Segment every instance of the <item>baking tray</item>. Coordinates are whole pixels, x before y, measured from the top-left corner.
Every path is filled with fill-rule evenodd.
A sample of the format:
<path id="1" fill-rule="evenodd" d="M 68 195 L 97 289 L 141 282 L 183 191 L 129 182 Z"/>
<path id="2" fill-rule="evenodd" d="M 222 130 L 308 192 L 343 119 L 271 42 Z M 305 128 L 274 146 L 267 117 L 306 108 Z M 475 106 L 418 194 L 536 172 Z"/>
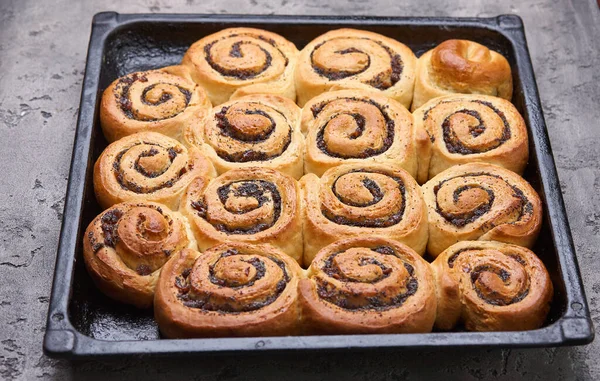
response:
<path id="1" fill-rule="evenodd" d="M 44 351 L 51 356 L 76 358 L 94 356 L 163 354 L 161 355 L 296 350 L 342 350 L 385 348 L 419 349 L 435 347 L 538 347 L 587 344 L 593 340 L 594 331 L 582 284 L 554 162 L 521 19 L 514 15 L 503 15 L 493 18 L 338 17 L 302 16 L 194 15 L 117 14 L 111 11 L 95 14 L 93 22 L 58 251 L 44 343 Z M 99 126 L 98 105 L 102 91 L 115 79 L 130 72 L 155 68 L 178 63 L 191 43 L 225 27 L 247 26 L 266 29 L 282 35 L 301 48 L 318 35 L 335 28 L 348 27 L 370 30 L 396 39 L 408 45 L 419 55 L 446 39 L 459 38 L 474 40 L 502 53 L 512 65 L 514 80 L 513 102 L 525 119 L 530 135 L 530 160 L 524 176 L 540 194 L 544 204 L 544 216 L 541 234 L 534 250 L 547 266 L 554 284 L 554 301 L 547 321 L 541 329 L 519 332 L 441 332 L 414 334 L 267 337 L 170 340 L 161 338 L 151 310 L 141 311 L 112 301 L 98 291 L 87 274 L 82 259 L 82 235 L 90 221 L 101 211 L 93 196 L 92 175 L 93 164 L 106 145 Z"/>

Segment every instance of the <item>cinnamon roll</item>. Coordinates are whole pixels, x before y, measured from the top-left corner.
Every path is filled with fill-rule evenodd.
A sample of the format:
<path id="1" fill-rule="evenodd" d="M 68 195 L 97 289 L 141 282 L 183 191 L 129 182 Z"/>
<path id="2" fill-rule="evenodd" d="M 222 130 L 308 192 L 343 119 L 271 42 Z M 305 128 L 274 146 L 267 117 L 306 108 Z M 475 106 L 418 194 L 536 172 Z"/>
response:
<path id="1" fill-rule="evenodd" d="M 208 36 L 192 44 L 184 56 L 182 64 L 190 68 L 193 80 L 205 88 L 213 104 L 221 104 L 233 97 L 262 93 L 275 94 L 295 100 L 296 96 L 293 74 L 297 59 L 298 51 L 294 44 L 279 35 L 264 30 L 249 28 L 229 28 Z"/>
<path id="2" fill-rule="evenodd" d="M 421 183 L 454 165 L 472 162 L 485 162 L 498 165 L 522 175 L 528 160 L 528 137 L 525 122 L 514 106 L 508 101 L 497 97 L 481 95 L 464 95 L 460 94 L 435 98 L 413 112 L 416 128 L 425 133 L 426 138 L 419 142 L 419 159 L 417 180 Z"/>
<path id="3" fill-rule="evenodd" d="M 416 57 L 410 48 L 399 42 L 379 34 L 362 30 L 348 29 L 340 29 L 325 33 L 309 43 L 300 53 L 295 74 L 296 87 L 298 95 L 298 103 L 301 107 L 310 99 L 326 91 L 345 89 L 379 91 L 384 95 L 397 101 L 408 108 L 411 103 L 415 78 Z"/>
<path id="4" fill-rule="evenodd" d="M 476 42 L 465 40 L 447 40 L 421 56 L 417 61 L 416 78 L 412 110 L 417 109 L 431 99 L 441 96 L 456 93 L 489 95 L 498 97 L 511 101 L 513 89 L 510 63 L 502 55 Z"/>
<path id="5" fill-rule="evenodd" d="M 338 241 L 325 247 L 318 253 L 307 272 L 308 279 L 301 279 L 299 287 L 304 321 L 309 331 L 315 333 L 340 333 L 344 334 L 361 333 L 367 334 L 382 333 L 402 333 L 431 332 L 436 316 L 436 298 L 433 274 L 428 263 L 410 248 L 396 241 L 375 237 L 358 237 Z"/>
<path id="6" fill-rule="evenodd" d="M 213 108 L 204 122 L 190 124 L 186 132 L 186 141 L 201 148 L 214 164 L 219 174 L 232 169 L 257 166 L 272 168 L 288 174 L 298 180 L 303 174 L 303 160 L 304 138 L 300 129 L 300 108 L 290 99 L 274 95 L 261 94 L 241 97 Z"/>
<path id="7" fill-rule="evenodd" d="M 515 244 L 530 248 L 534 243 L 541 227 L 542 219 L 542 204 L 538 195 L 528 182 L 513 172 L 491 164 L 474 163 L 451 167 L 436 176 L 423 185 L 423 194 L 428 207 L 429 239 L 427 250 L 434 257 L 456 242 L 468 240 L 497 241 Z"/>
<path id="8" fill-rule="evenodd" d="M 150 132 L 144 132 L 125 137 L 109 145 L 103 152 L 96 162 L 94 169 L 94 188 L 97 199 L 102 208 L 106 208 L 114 204 L 125 201 L 154 201 L 163 203 L 174 210 L 178 208 L 180 197 L 189 183 L 196 177 L 206 178 L 215 176 L 215 171 L 211 162 L 197 148 L 187 148 L 177 141 L 161 134 Z"/>
<path id="9" fill-rule="evenodd" d="M 515 245 L 489 241 L 465 241 L 454 244 L 447 249 L 432 263 L 437 285 L 438 306 L 435 327 L 444 330 L 449 330 L 462 322 L 469 331 L 506 331 L 529 330 L 539 328 L 545 322 L 553 295 L 553 287 L 548 273 L 541 260 L 531 250 Z"/>
<path id="10" fill-rule="evenodd" d="M 256 167 L 249 167 L 231 170 L 214 179 L 198 178 L 191 183 L 182 199 L 180 210 L 190 221 L 192 229 L 197 239 L 200 250 L 204 250 L 216 244 L 224 242 L 238 242 L 249 244 L 270 243 L 299 262 L 302 260 L 302 237 L 300 193 L 297 181 L 287 175 L 272 169 Z"/>
<path id="11" fill-rule="evenodd" d="M 100 117 L 102 130 L 108 142 L 113 142 L 123 137 L 140 132 L 158 132 L 176 139 L 181 139 L 184 126 L 188 123 L 190 119 L 203 116 L 211 106 L 210 100 L 204 90 L 192 81 L 188 69 L 182 66 L 171 66 L 160 69 L 129 74 L 114 81 L 103 93 L 100 109 Z"/>
<path id="12" fill-rule="evenodd" d="M 299 181 L 302 188 L 304 204 L 304 263 L 308 266 L 319 250 L 325 246 L 341 238 L 380 236 L 396 240 L 408 245 L 420 254 L 424 252 L 428 238 L 427 227 L 427 210 L 420 188 L 416 182 L 406 171 L 390 165 L 376 164 L 363 165 L 342 165 L 329 170 L 320 178 L 313 174 L 306 175 Z"/>
<path id="13" fill-rule="evenodd" d="M 312 99 L 305 105 L 302 115 L 302 129 L 306 134 L 305 172 L 321 175 L 328 169 L 341 164 L 385 163 L 400 166 L 408 171 L 411 175 L 415 175 L 417 170 L 417 149 L 413 117 L 404 106 L 382 94 L 358 90 L 343 90 L 322 94 Z"/>
<path id="14" fill-rule="evenodd" d="M 196 248 L 196 244 L 186 220 L 178 213 L 161 204 L 148 202 L 118 204 L 106 210 L 94 219 L 85 232 L 83 246 L 83 254 L 86 267 L 94 282 L 103 293 L 116 300 L 143 308 L 151 306 L 153 301 L 155 286 L 162 268 L 176 252 L 186 248 Z"/>
<path id="15" fill-rule="evenodd" d="M 302 270 L 295 261 L 276 248 L 268 244 L 250 245 L 243 243 L 226 243 L 214 247 L 201 254 L 194 250 L 184 250 L 165 265 L 157 285 L 155 300 L 155 318 L 163 335 L 172 338 L 242 336 L 267 336 L 292 335 L 298 332 L 298 281 L 302 274 Z"/>

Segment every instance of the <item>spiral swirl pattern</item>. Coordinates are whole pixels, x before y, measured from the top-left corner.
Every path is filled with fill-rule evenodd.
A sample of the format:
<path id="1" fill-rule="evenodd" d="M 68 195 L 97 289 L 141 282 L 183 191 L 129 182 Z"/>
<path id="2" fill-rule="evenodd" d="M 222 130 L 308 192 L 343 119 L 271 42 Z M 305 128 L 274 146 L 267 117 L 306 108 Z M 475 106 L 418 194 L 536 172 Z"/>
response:
<path id="1" fill-rule="evenodd" d="M 212 248 L 201 254 L 193 250 L 185 250 L 164 269 L 157 288 L 156 317 L 162 332 L 169 337 L 241 336 L 250 335 L 272 335 L 291 334 L 297 327 L 297 286 L 301 271 L 297 263 L 276 248 L 267 244 L 259 245 L 250 245 L 239 243 L 226 243 Z"/>
<path id="2" fill-rule="evenodd" d="M 438 315 L 435 323 L 438 328 L 448 330 L 462 321 L 468 330 L 480 331 L 523 330 L 539 328 L 545 320 L 553 293 L 553 288 L 548 274 L 542 262 L 529 250 L 519 246 L 496 242 L 466 241 L 457 243 L 443 252 L 432 264 L 438 284 Z"/>
<path id="3" fill-rule="evenodd" d="M 409 48 L 397 41 L 375 33 L 350 29 L 340 29 L 323 34 L 308 44 L 300 53 L 298 67 L 296 71 L 296 85 L 298 89 L 298 103 L 303 106 L 310 98 L 326 91 L 340 89 L 357 89 L 383 92 L 385 95 L 398 101 L 406 107 L 410 106 L 415 76 L 416 57 Z"/>
<path id="4" fill-rule="evenodd" d="M 262 166 L 276 169 L 297 178 L 301 177 L 303 170 L 303 155 L 304 139 L 299 124 L 301 111 L 292 100 L 278 96 L 261 94 L 247 96 L 228 102 L 212 109 L 209 118 L 200 123 L 191 125 L 186 135 L 189 142 L 204 141 L 204 144 L 198 144 L 212 161 L 220 174 L 232 169 L 253 166 Z"/>
<path id="5" fill-rule="evenodd" d="M 182 64 L 190 68 L 194 80 L 206 89 L 213 104 L 220 104 L 227 101 L 232 95 L 239 96 L 261 93 L 276 94 L 295 100 L 295 89 L 292 76 L 296 63 L 298 51 L 294 45 L 279 35 L 262 30 L 249 28 L 234 28 L 223 30 L 199 40 L 190 47 L 183 58 Z"/>
<path id="6" fill-rule="evenodd" d="M 113 82 L 105 91 L 102 98 L 100 115 L 103 131 L 108 141 L 112 142 L 121 138 L 135 133 L 147 131 L 158 132 L 177 139 L 181 137 L 186 122 L 192 118 L 207 112 L 210 106 L 210 102 L 204 90 L 193 82 L 190 77 L 187 69 L 181 66 L 173 66 L 157 70 L 133 73 L 122 77 Z"/>
<path id="7" fill-rule="evenodd" d="M 417 165 L 416 148 L 413 137 L 414 132 L 413 117 L 402 105 L 382 95 L 365 91 L 346 90 L 325 93 L 309 101 L 304 107 L 302 117 L 302 130 L 307 133 L 307 145 L 305 165 L 306 172 L 320 175 L 328 169 L 343 163 L 387 162 L 402 166 L 412 174 L 416 173 Z"/>
<path id="8" fill-rule="evenodd" d="M 423 182 L 453 165 L 471 162 L 485 162 L 502 166 L 519 174 L 523 172 L 528 160 L 528 136 L 524 120 L 514 106 L 509 102 L 500 98 L 480 95 L 450 95 L 432 100 L 414 112 L 415 122 L 417 129 L 425 131 L 429 139 L 425 141 L 420 155 L 418 179 Z"/>
<path id="9" fill-rule="evenodd" d="M 209 177 L 214 175 L 214 169 L 211 163 L 200 151 L 195 148 L 186 149 L 183 145 L 175 140 L 157 133 L 146 132 L 132 135 L 121 139 L 108 146 L 97 161 L 94 171 L 94 186 L 97 198 L 101 206 L 108 207 L 119 202 L 137 200 L 147 200 L 161 202 L 172 208 L 177 208 L 181 195 L 189 183 L 196 177 Z"/>
<path id="10" fill-rule="evenodd" d="M 310 326 L 318 332 L 337 333 L 378 333 L 423 332 L 431 331 L 435 317 L 435 292 L 432 273 L 427 262 L 411 249 L 395 241 L 382 238 L 353 238 L 336 242 L 322 249 L 312 263 L 308 271 L 308 279 L 300 281 L 300 290 L 305 318 Z"/>
<path id="11" fill-rule="evenodd" d="M 281 249 L 287 254 L 300 262 L 302 254 L 301 244 L 302 238 L 300 215 L 300 204 L 298 184 L 293 178 L 275 170 L 257 167 L 250 167 L 243 169 L 234 169 L 210 181 L 198 179 L 191 183 L 182 202 L 181 210 L 190 220 L 194 231 L 200 243 L 200 249 L 203 250 L 217 243 L 235 241 L 250 243 L 269 243 Z"/>
<path id="12" fill-rule="evenodd" d="M 186 247 L 196 247 L 182 217 L 165 206 L 157 203 L 145 202 L 143 203 L 126 203 L 118 204 L 106 210 L 95 219 L 89 226 L 84 237 L 84 259 L 89 272 L 101 290 L 115 299 L 141 307 L 151 306 L 154 293 L 154 286 L 159 275 L 160 270 L 173 254 Z"/>
<path id="13" fill-rule="evenodd" d="M 511 171 L 489 164 L 465 164 L 448 169 L 432 179 L 423 186 L 423 191 L 429 211 L 429 228 L 430 238 L 428 246 L 428 253 L 436 256 L 455 242 L 466 240 L 493 240 L 518 244 L 530 248 L 537 237 L 541 224 L 541 202 L 535 190 L 523 179 Z"/>
<path id="14" fill-rule="evenodd" d="M 305 263 L 309 264 L 320 248 L 342 237 L 370 235 L 385 236 L 405 243 L 420 253 L 424 251 L 427 240 L 426 208 L 419 187 L 411 176 L 405 170 L 378 164 L 361 166 L 344 165 L 328 170 L 320 179 L 314 175 L 307 175 L 301 180 L 306 209 L 306 219 L 304 224 L 305 254 Z"/>

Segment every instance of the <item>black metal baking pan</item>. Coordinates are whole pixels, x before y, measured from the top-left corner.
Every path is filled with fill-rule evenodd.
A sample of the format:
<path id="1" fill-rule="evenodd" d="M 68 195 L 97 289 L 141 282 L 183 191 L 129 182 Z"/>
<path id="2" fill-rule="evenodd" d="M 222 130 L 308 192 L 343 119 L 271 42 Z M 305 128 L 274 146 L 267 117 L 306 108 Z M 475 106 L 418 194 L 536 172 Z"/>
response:
<path id="1" fill-rule="evenodd" d="M 385 348 L 418 349 L 436 347 L 537 347 L 584 344 L 593 341 L 594 333 L 579 271 L 524 32 L 522 20 L 516 15 L 503 15 L 493 18 L 331 17 L 299 16 L 179 15 L 120 14 L 105 11 L 94 16 L 84 80 L 53 286 L 43 349 L 48 355 L 74 358 L 94 356 L 163 354 L 202 354 L 222 352 L 278 351 L 287 350 L 343 350 Z M 554 299 L 547 323 L 540 329 L 521 332 L 438 332 L 423 334 L 351 335 L 169 340 L 161 339 L 151 311 L 141 311 L 109 300 L 94 287 L 82 263 L 82 235 L 87 225 L 100 211 L 93 194 L 92 177 L 93 163 L 106 145 L 99 126 L 98 105 L 102 90 L 118 77 L 130 72 L 154 68 L 178 63 L 191 43 L 221 29 L 236 26 L 258 27 L 281 34 L 301 48 L 312 39 L 329 30 L 344 27 L 366 29 L 392 37 L 408 45 L 419 55 L 446 39 L 459 38 L 474 40 L 502 53 L 509 61 L 513 70 L 515 88 L 513 102 L 525 118 L 530 138 L 530 159 L 525 177 L 541 195 L 545 207 L 542 232 L 534 250 L 544 262 L 550 272 L 555 290 Z"/>

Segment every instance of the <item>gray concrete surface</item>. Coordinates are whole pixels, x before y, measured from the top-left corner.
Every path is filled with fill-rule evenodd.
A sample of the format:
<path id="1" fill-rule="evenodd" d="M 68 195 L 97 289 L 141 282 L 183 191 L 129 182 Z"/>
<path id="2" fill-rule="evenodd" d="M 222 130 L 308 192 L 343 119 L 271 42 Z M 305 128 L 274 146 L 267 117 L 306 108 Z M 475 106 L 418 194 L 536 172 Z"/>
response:
<path id="1" fill-rule="evenodd" d="M 575 0 L 493 1 L 471 0 L 366 1 L 280 0 L 207 0 L 67 1 L 1 0 L 0 8 L 0 228 L 0 380 L 131 379 L 218 380 L 275 379 L 417 380 L 421 379 L 502 380 L 596 380 L 600 379 L 600 339 L 587 347 L 536 350 L 507 350 L 366 354 L 321 354 L 246 358 L 224 357 L 207 359 L 153 360 L 72 363 L 49 359 L 42 354 L 42 341 L 74 133 L 91 19 L 94 13 L 106 10 L 129 12 L 247 13 L 388 15 L 491 16 L 504 13 L 517 13 L 523 17 L 575 242 L 594 322 L 600 322 L 600 262 L 597 251 L 600 246 L 600 125 L 600 58 L 600 13 L 595 1 Z"/>

